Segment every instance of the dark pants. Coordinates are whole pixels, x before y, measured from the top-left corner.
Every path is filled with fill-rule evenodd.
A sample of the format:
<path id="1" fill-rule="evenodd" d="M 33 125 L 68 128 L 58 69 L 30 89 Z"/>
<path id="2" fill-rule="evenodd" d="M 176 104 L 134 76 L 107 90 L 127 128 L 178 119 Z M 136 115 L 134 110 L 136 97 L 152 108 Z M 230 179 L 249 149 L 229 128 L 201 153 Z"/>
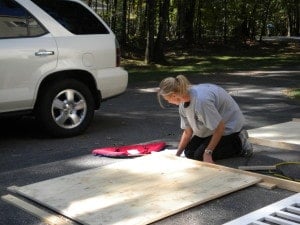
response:
<path id="1" fill-rule="evenodd" d="M 239 156 L 242 150 L 242 145 L 238 133 L 234 133 L 226 136 L 222 136 L 221 140 L 220 141 L 214 150 L 212 156 L 213 160 L 217 160 L 227 158 L 238 156 Z M 202 138 L 194 135 L 186 147 L 184 152 L 186 157 L 190 159 L 198 160 L 202 161 L 203 159 L 203 154 L 212 136 L 206 137 L 207 138 Z"/>

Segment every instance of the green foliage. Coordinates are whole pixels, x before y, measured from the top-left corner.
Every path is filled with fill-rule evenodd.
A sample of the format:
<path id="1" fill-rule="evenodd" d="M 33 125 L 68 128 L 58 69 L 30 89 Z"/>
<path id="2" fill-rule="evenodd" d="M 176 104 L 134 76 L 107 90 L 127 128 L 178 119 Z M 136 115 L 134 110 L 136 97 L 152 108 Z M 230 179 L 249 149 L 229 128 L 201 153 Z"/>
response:
<path id="1" fill-rule="evenodd" d="M 152 61 L 160 56 L 164 55 L 164 48 L 160 48 L 158 52 L 152 52 L 156 45 L 161 46 L 165 41 L 170 42 L 177 42 L 188 47 L 195 45 L 206 44 L 208 40 L 225 45 L 232 41 L 238 46 L 247 42 L 256 40 L 261 41 L 263 36 L 267 35 L 274 36 L 283 35 L 300 36 L 300 0 L 294 0 L 209 0 L 117 0 L 82 0 L 91 4 L 91 6 L 108 24 L 112 29 L 120 42 L 122 49 L 144 53 L 146 52 L 154 56 Z M 159 35 L 161 24 L 167 25 L 162 39 Z M 167 12 L 163 12 L 163 7 L 164 3 L 169 3 Z M 162 22 L 163 15 L 168 19 Z M 152 13 L 148 13 L 150 8 L 154 15 L 152 19 Z M 150 7 L 150 2 L 155 5 Z M 150 29 L 147 25 L 151 24 Z M 147 33 L 150 34 L 150 39 Z"/>
<path id="2" fill-rule="evenodd" d="M 259 71 L 282 70 L 297 68 L 300 60 L 300 55 L 299 46 L 288 43 L 283 43 L 279 45 L 275 43 L 271 44 L 262 44 L 250 47 L 246 47 L 237 49 L 219 48 L 213 49 L 213 48 L 197 50 L 193 49 L 178 49 L 175 51 L 170 51 L 166 53 L 167 64 L 152 64 L 148 65 L 144 64 L 142 60 L 138 59 L 123 59 L 123 66 L 129 71 L 130 82 L 150 80 L 156 80 L 157 81 L 166 76 L 175 76 L 179 74 L 192 75 L 208 75 L 218 73 L 222 74 L 226 73 L 248 71 Z"/>
<path id="3" fill-rule="evenodd" d="M 267 24 L 271 23 L 275 26 L 272 32 L 273 35 L 286 35 L 289 28 L 293 35 L 299 35 L 299 27 L 289 27 L 288 22 L 293 26 L 299 25 L 299 20 L 296 15 L 300 10 L 300 5 L 299 1 L 289 0 L 268 0 L 264 1 L 254 0 L 213 0 L 209 1 L 203 0 L 196 0 L 194 5 L 192 5 L 195 15 L 193 23 L 195 41 L 199 42 L 201 38 L 214 36 L 217 37 L 223 37 L 225 27 L 229 38 L 235 37 L 242 41 L 246 38 L 253 38 L 262 33 L 267 34 L 267 27 L 263 26 L 264 22 Z M 138 40 L 138 43 L 145 43 L 145 25 L 146 19 L 147 1 L 141 0 L 127 1 L 127 35 L 130 40 Z M 170 0 L 169 13 L 169 20 L 166 38 L 169 40 L 177 40 L 182 38 L 184 34 L 182 26 L 186 26 L 184 15 L 190 4 L 191 0 Z M 113 27 L 115 34 L 120 35 L 122 15 L 123 13 L 123 4 L 124 0 L 94 0 L 91 7 L 101 15 L 108 24 Z M 154 21 L 156 33 L 159 25 L 159 13 L 163 0 L 156 0 L 156 17 Z M 112 24 L 113 18 L 115 18 L 116 24 Z M 289 18 L 294 18 L 294 21 L 289 21 Z"/>

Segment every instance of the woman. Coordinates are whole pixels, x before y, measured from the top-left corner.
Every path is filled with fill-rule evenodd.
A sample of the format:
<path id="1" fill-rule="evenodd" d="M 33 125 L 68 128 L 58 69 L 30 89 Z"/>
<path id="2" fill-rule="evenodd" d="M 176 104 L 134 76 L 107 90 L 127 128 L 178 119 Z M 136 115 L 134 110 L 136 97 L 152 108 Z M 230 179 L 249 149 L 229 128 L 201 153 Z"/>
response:
<path id="1" fill-rule="evenodd" d="M 160 82 L 160 89 L 158 93 L 159 101 L 161 105 L 161 97 L 172 104 L 178 105 L 181 123 L 181 127 L 183 131 L 178 147 L 176 155 L 179 156 L 184 152 L 187 158 L 213 163 L 215 160 L 237 156 L 251 156 L 253 150 L 252 146 L 247 139 L 248 138 L 246 130 L 243 129 L 244 123 L 244 117 L 238 105 L 228 93 L 222 88 L 213 84 L 207 84 L 191 85 L 185 76 L 180 75 L 175 78 L 171 77 L 166 78 Z"/>

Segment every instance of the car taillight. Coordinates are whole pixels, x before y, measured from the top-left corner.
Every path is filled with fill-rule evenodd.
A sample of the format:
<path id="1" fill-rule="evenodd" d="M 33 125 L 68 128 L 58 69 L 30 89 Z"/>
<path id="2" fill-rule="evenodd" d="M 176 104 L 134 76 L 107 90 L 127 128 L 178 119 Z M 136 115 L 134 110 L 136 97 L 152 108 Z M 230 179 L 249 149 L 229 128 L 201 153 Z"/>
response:
<path id="1" fill-rule="evenodd" d="M 119 67 L 121 62 L 121 52 L 119 44 L 117 40 L 118 39 L 115 39 L 116 45 L 116 67 Z"/>

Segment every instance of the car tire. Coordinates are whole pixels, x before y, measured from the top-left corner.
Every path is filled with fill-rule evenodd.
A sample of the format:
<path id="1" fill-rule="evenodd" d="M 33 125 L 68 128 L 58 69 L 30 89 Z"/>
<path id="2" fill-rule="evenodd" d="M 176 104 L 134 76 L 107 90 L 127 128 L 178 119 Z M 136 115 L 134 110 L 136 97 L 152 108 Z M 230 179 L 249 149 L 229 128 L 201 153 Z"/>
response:
<path id="1" fill-rule="evenodd" d="M 92 120 L 94 115 L 94 100 L 90 90 L 86 85 L 74 79 L 66 79 L 64 80 L 60 80 L 47 85 L 45 89 L 42 92 L 38 99 L 36 114 L 36 117 L 43 129 L 44 129 L 51 135 L 57 137 L 69 137 L 81 134 L 88 126 Z"/>

